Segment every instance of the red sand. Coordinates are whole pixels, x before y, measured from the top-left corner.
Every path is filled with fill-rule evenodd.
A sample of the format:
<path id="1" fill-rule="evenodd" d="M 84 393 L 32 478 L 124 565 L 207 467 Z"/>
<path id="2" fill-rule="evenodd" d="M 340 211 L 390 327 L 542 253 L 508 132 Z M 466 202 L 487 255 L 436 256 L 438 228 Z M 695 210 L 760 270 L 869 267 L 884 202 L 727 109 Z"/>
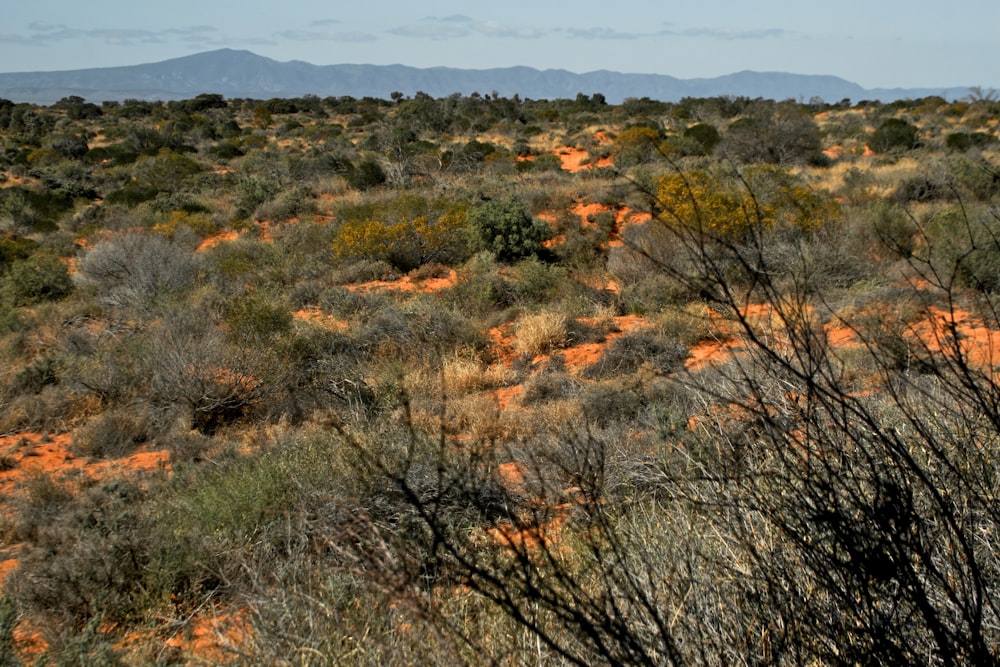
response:
<path id="1" fill-rule="evenodd" d="M 613 166 L 612 160 L 606 157 L 600 159 L 595 163 L 588 163 L 590 156 L 588 151 L 581 149 L 566 147 L 555 153 L 561 162 L 561 168 L 565 171 L 572 173 L 576 173 L 590 169 L 610 167 Z"/>
<path id="2" fill-rule="evenodd" d="M 345 286 L 349 290 L 360 293 L 364 293 L 383 290 L 408 292 L 431 293 L 453 286 L 457 280 L 457 273 L 453 270 L 445 277 L 421 279 L 416 279 L 408 275 L 396 280 L 386 281 L 372 281 L 364 283 Z"/>
<path id="3" fill-rule="evenodd" d="M 70 450 L 72 439 L 71 434 L 59 434 L 45 438 L 41 434 L 25 433 L 0 438 L 0 455 L 6 456 L 11 468 L 0 472 L 0 494 L 8 495 L 16 492 L 27 478 L 37 474 L 57 472 L 63 474 L 79 470 L 93 478 L 100 479 L 116 473 L 127 472 L 151 472 L 168 466 L 169 453 L 165 450 L 137 452 L 121 459 L 94 461 L 74 455 Z"/>
<path id="4" fill-rule="evenodd" d="M 236 240 L 240 234 L 235 231 L 227 231 L 204 239 L 197 248 L 197 251 L 204 251 L 215 247 L 221 243 Z"/>

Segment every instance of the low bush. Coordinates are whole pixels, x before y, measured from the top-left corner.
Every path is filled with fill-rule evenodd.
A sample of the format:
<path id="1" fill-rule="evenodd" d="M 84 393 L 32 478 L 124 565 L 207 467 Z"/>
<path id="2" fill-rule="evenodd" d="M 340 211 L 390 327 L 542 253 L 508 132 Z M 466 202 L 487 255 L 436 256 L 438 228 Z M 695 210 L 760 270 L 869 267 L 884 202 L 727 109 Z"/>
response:
<path id="1" fill-rule="evenodd" d="M 906 151 L 918 147 L 918 128 L 904 119 L 896 118 L 886 118 L 869 137 L 868 145 L 875 153 L 884 153 L 896 150 Z"/>
<path id="2" fill-rule="evenodd" d="M 133 453 L 138 446 L 148 441 L 155 435 L 151 430 L 152 425 L 144 418 L 141 410 L 136 405 L 130 408 L 114 409 L 101 413 L 76 430 L 73 435 L 72 450 L 79 455 L 97 458 L 119 458 Z"/>
<path id="3" fill-rule="evenodd" d="M 645 365 L 649 367 L 657 374 L 668 374 L 681 369 L 688 356 L 688 347 L 674 335 L 652 329 L 640 329 L 625 334 L 615 339 L 597 362 L 584 369 L 584 377 L 598 379 L 633 374 Z"/>
<path id="4" fill-rule="evenodd" d="M 387 176 L 381 165 L 375 160 L 371 158 L 366 158 L 347 170 L 345 177 L 349 185 L 353 188 L 364 191 L 384 184 L 387 180 Z"/>
<path id="5" fill-rule="evenodd" d="M 539 255 L 544 249 L 542 243 L 551 237 L 552 232 L 547 223 L 533 217 L 525 204 L 520 200 L 508 198 L 503 200 L 491 200 L 479 203 L 469 210 L 468 218 L 474 244 L 478 250 L 493 252 L 500 261 L 508 262 L 532 255 Z"/>
<path id="6" fill-rule="evenodd" d="M 59 258 L 43 254 L 37 254 L 28 258 L 14 261 L 0 280 L 0 294 L 7 303 L 17 305 L 29 305 L 47 301 L 63 299 L 73 291 L 73 284 L 66 263 Z"/>
<path id="7" fill-rule="evenodd" d="M 570 398 L 581 392 L 581 384 L 564 370 L 552 370 L 546 369 L 531 376 L 524 382 L 519 398 L 520 403 L 526 406 L 541 404 L 546 405 L 553 401 Z"/>
<path id="8" fill-rule="evenodd" d="M 128 310 L 133 309 L 140 312 L 154 309 L 176 295 L 193 286 L 202 260 L 182 239 L 169 240 L 158 234 L 137 232 L 126 232 L 98 243 L 82 254 L 77 263 L 78 279 L 82 284 L 95 290 L 97 298 L 106 306 Z"/>

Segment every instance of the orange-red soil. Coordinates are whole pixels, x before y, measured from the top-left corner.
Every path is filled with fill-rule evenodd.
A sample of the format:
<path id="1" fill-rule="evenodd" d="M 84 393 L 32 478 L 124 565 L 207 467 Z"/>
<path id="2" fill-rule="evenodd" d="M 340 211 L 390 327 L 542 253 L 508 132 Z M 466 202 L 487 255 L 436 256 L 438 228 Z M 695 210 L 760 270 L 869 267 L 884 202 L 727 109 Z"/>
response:
<path id="1" fill-rule="evenodd" d="M 396 280 L 384 281 L 373 281 L 347 286 L 347 289 L 360 293 L 364 293 L 380 291 L 394 291 L 432 293 L 453 286 L 457 279 L 456 272 L 452 270 L 446 277 L 418 279 L 408 275 Z"/>
<path id="2" fill-rule="evenodd" d="M 197 657 L 200 662 L 206 664 L 223 664 L 234 661 L 239 655 L 238 648 L 247 641 L 251 632 L 247 620 L 240 613 L 232 614 L 209 612 L 191 617 L 184 628 L 166 641 L 166 645 L 178 648 L 186 654 Z"/>
<path id="3" fill-rule="evenodd" d="M 6 469 L 0 472 L 0 495 L 3 499 L 0 509 L 8 515 L 14 511 L 8 504 L 24 493 L 26 483 L 34 477 L 45 474 L 53 475 L 57 481 L 79 475 L 84 475 L 94 481 L 127 475 L 132 476 L 168 470 L 169 453 L 165 450 L 141 451 L 119 459 L 96 461 L 73 454 L 71 450 L 72 436 L 66 433 L 49 436 L 35 433 L 21 433 L 0 438 L 0 453 Z M 21 621 L 14 630 L 14 638 L 23 660 L 31 660 L 47 649 L 44 639 L 31 623 L 29 618 Z M 12 545 L 4 550 L 0 568 L 0 584 L 18 566 L 19 545 Z"/>
<path id="4" fill-rule="evenodd" d="M 70 434 L 43 435 L 26 433 L 0 437 L 0 459 L 5 469 L 0 471 L 0 499 L 7 504 L 24 492 L 24 484 L 35 475 L 47 473 L 60 477 L 84 475 L 92 479 L 102 479 L 121 474 L 138 475 L 170 470 L 167 451 L 141 451 L 120 459 L 96 461 L 72 454 Z M 946 312 L 931 307 L 928 318 L 913 327 L 912 332 L 932 350 L 950 352 L 949 323 L 953 316 L 962 350 L 972 364 L 992 370 L 998 361 L 995 352 L 1000 336 L 966 311 Z M 191 618 L 166 643 L 206 663 L 223 663 L 234 655 L 224 647 L 245 641 L 250 630 L 244 617 L 210 611 Z M 693 373 L 729 361 L 744 348 L 733 322 L 715 316 L 711 328 L 715 338 L 699 342 L 691 348 L 685 368 Z M 613 328 L 602 341 L 571 345 L 556 351 L 563 358 L 566 369 L 575 374 L 596 362 L 615 338 L 651 323 L 640 316 L 615 317 Z M 361 293 L 382 291 L 433 292 L 453 286 L 458 277 L 453 270 L 443 277 L 418 279 L 410 275 L 391 281 L 374 281 L 347 287 Z M 497 542 L 511 547 L 536 546 L 557 536 L 568 507 L 560 506 L 553 521 L 526 532 L 502 527 L 491 532 Z M 616 228 L 610 245 L 620 244 L 617 234 L 625 224 L 645 224 L 651 216 L 625 208 L 613 209 L 599 203 L 578 203 L 570 210 L 587 224 L 589 216 L 614 211 Z M 515 322 L 490 329 L 489 334 L 495 360 L 512 367 L 517 359 Z M 584 163 L 590 158 L 586 150 L 567 148 L 558 153 L 564 170 L 575 172 L 611 164 L 606 157 L 593 165 Z M 741 314 L 749 320 L 780 335 L 781 329 L 770 306 L 751 303 Z M 835 324 L 826 325 L 827 342 L 838 350 L 861 344 L 857 335 L 849 328 Z M 498 474 L 512 490 L 523 490 L 528 470 L 519 462 L 500 464 Z M 523 386 L 515 385 L 492 390 L 496 404 L 500 410 L 517 409 Z M 295 312 L 295 318 L 334 329 L 347 324 L 312 308 Z M 34 655 L 44 647 L 29 623 L 18 625 L 17 636 Z M 17 565 L 17 545 L 0 552 L 0 583 Z M 229 231 L 204 240 L 198 250 L 205 250 L 239 237 L 239 232 Z M 540 370 L 552 355 L 534 356 L 527 371 Z M 844 153 L 841 146 L 833 146 L 824 151 L 835 160 Z M 262 239 L 271 239 L 268 223 L 260 223 Z M 606 134 L 599 132 L 595 136 L 599 142 L 610 141 Z M 556 222 L 556 216 L 538 216 Z M 605 288 L 613 290 L 616 286 L 610 282 Z M 873 154 L 866 145 L 865 156 Z"/>
<path id="5" fill-rule="evenodd" d="M 561 162 L 561 167 L 564 171 L 575 173 L 591 169 L 609 167 L 614 165 L 610 158 L 602 158 L 593 163 L 589 163 L 590 155 L 588 151 L 581 149 L 566 147 L 556 153 Z"/>
<path id="6" fill-rule="evenodd" d="M 40 434 L 24 433 L 0 438 L 0 455 L 5 458 L 8 469 L 0 472 L 0 494 L 7 496 L 16 495 L 25 481 L 35 475 L 46 473 L 58 473 L 62 475 L 69 473 L 80 472 L 94 479 L 101 479 L 120 474 L 146 473 L 163 469 L 168 466 L 169 453 L 165 450 L 153 451 L 141 451 L 120 459 L 96 461 L 74 455 L 70 449 L 72 438 L 70 434 L 60 434 L 47 437 Z"/>
<path id="7" fill-rule="evenodd" d="M 239 233 L 235 231 L 226 231 L 206 238 L 201 242 L 197 248 L 197 251 L 204 251 L 215 247 L 221 243 L 235 240 L 239 237 Z"/>

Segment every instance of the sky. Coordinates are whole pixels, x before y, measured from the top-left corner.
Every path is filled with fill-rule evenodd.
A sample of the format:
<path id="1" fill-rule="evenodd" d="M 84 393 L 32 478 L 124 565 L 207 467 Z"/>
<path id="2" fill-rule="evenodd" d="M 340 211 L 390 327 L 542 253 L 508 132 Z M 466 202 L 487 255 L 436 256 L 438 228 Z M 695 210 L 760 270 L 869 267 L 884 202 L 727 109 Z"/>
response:
<path id="1" fill-rule="evenodd" d="M 149 63 L 221 48 L 244 49 L 279 61 L 300 60 L 319 65 L 351 63 L 477 69 L 523 65 L 540 69 L 563 69 L 578 73 L 597 70 L 665 74 L 681 78 L 713 77 L 745 70 L 835 75 L 869 88 L 978 86 L 1000 90 L 1000 0 L 830 0 L 822 3 L 805 0 L 617 0 L 507 0 L 487 3 L 413 0 L 171 0 L 164 2 L 137 0 L 0 0 L 0 72 L 67 70 Z"/>

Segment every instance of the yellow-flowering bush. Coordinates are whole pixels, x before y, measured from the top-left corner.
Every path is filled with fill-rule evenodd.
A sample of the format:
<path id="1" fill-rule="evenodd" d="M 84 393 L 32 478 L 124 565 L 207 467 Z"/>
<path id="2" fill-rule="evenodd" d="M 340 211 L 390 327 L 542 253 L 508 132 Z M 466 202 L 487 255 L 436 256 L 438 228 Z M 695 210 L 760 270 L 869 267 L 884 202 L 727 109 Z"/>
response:
<path id="1" fill-rule="evenodd" d="M 468 255 L 467 224 L 467 206 L 463 203 L 439 200 L 429 202 L 418 195 L 410 195 L 372 207 L 365 207 L 364 215 L 343 217 L 333 243 L 334 256 L 341 259 L 360 258 L 389 261 L 399 269 L 408 270 L 432 261 L 448 264 L 460 261 Z"/>
<path id="2" fill-rule="evenodd" d="M 674 171 L 660 178 L 657 185 L 657 196 L 662 212 L 660 216 L 663 221 L 671 225 L 681 224 L 715 238 L 726 240 L 738 240 L 755 227 L 770 227 L 780 222 L 803 231 L 810 231 L 839 216 L 840 207 L 831 197 L 814 191 L 798 178 L 779 167 L 763 165 L 748 168 L 741 178 L 725 178 L 704 170 Z"/>

